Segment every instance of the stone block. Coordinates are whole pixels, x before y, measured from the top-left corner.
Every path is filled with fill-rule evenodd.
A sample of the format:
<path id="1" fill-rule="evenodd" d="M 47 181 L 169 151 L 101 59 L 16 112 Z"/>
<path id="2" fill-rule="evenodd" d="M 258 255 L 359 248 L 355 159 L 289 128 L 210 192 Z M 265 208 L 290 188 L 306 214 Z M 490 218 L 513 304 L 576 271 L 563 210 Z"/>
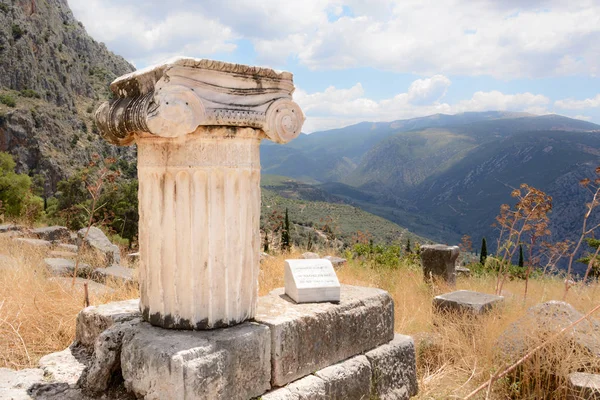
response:
<path id="1" fill-rule="evenodd" d="M 600 375 L 580 372 L 576 372 L 569 374 L 568 379 L 569 392 L 568 397 L 569 400 L 589 399 L 593 399 L 595 400 L 600 399 Z"/>
<path id="2" fill-rule="evenodd" d="M 24 229 L 24 227 L 18 225 L 12 224 L 0 224 L 0 233 L 3 233 L 15 231 L 19 231 Z"/>
<path id="3" fill-rule="evenodd" d="M 91 306 L 84 309 L 77 315 L 76 324 L 76 342 L 85 346 L 93 346 L 95 341 L 100 334 L 114 324 L 132 320 L 141 316 L 139 309 L 139 299 L 134 299 L 117 302 L 112 302 L 107 304 L 96 306 Z"/>
<path id="4" fill-rule="evenodd" d="M 455 269 L 457 276 L 460 276 L 469 277 L 471 273 L 470 269 L 465 267 L 460 266 L 456 266 Z"/>
<path id="5" fill-rule="evenodd" d="M 52 258 L 60 258 L 73 259 L 77 257 L 77 253 L 66 251 L 57 250 L 55 251 L 50 251 L 48 255 Z"/>
<path id="6" fill-rule="evenodd" d="M 321 258 L 319 255 L 319 254 L 311 252 L 306 252 L 301 255 L 302 259 L 317 259 Z"/>
<path id="7" fill-rule="evenodd" d="M 65 240 L 69 240 L 70 236 L 70 232 L 69 229 L 63 226 L 52 226 L 48 227 L 44 227 L 32 229 L 31 233 L 39 239 L 51 241 Z"/>
<path id="8" fill-rule="evenodd" d="M 456 279 L 455 264 L 460 252 L 458 246 L 449 246 L 438 244 L 434 245 L 425 245 L 421 246 L 421 256 L 424 278 L 427 281 L 437 278 L 441 278 L 449 284 L 454 286 Z"/>
<path id="9" fill-rule="evenodd" d="M 161 329 L 144 322 L 139 324 L 130 338 L 124 339 L 121 352 L 121 368 L 126 388 L 140 397 L 147 399 L 214 399 L 243 400 L 262 395 L 270 388 L 271 364 L 270 333 L 266 326 L 248 322 L 229 328 L 206 331 L 184 331 Z"/>
<path id="10" fill-rule="evenodd" d="M 51 247 L 52 243 L 49 241 L 40 239 L 22 238 L 15 238 L 14 241 L 19 244 L 26 245 L 34 247 Z"/>
<path id="11" fill-rule="evenodd" d="M 84 285 L 87 284 L 88 288 L 88 294 L 95 296 L 99 296 L 114 292 L 114 289 L 107 286 L 88 279 L 80 278 L 76 278 L 75 281 L 74 290 L 75 290 L 83 295 L 84 291 Z M 68 291 L 73 291 L 72 277 L 53 277 L 48 279 L 50 281 L 55 282 L 62 286 Z"/>
<path id="12" fill-rule="evenodd" d="M 43 381 L 44 377 L 44 372 L 40 369 L 25 369 L 17 371 L 15 370 L 4 368 L 0 368 L 0 399 L 14 400 L 31 399 L 27 392 L 30 387 Z"/>
<path id="13" fill-rule="evenodd" d="M 272 368 L 272 385 L 281 386 L 321 369 L 374 348 L 393 339 L 394 317 L 393 301 L 388 293 L 380 289 L 342 285 L 339 304 L 325 303 L 313 303 L 297 304 L 283 294 L 283 289 L 276 289 L 268 295 L 259 298 L 255 321 L 268 326 L 271 330 Z"/>
<path id="14" fill-rule="evenodd" d="M 92 275 L 93 279 L 99 282 L 105 282 L 108 280 L 112 280 L 118 283 L 123 284 L 127 284 L 135 282 L 134 276 L 134 272 L 132 269 L 124 267 L 118 265 L 114 265 L 109 267 L 103 268 L 98 268 L 94 270 Z"/>
<path id="15" fill-rule="evenodd" d="M 78 246 L 73 244 L 60 243 L 56 245 L 57 250 L 62 251 L 77 253 L 78 251 Z"/>
<path id="16" fill-rule="evenodd" d="M 340 268 L 347 263 L 347 260 L 346 259 L 334 256 L 326 256 L 322 258 L 328 260 L 332 263 L 333 267 L 337 269 Z"/>
<path id="17" fill-rule="evenodd" d="M 78 239 L 86 244 L 103 256 L 107 267 L 121 262 L 119 247 L 113 244 L 106 236 L 101 229 L 91 226 L 88 233 L 87 228 L 83 228 L 77 232 Z"/>
<path id="18" fill-rule="evenodd" d="M 445 312 L 454 311 L 472 314 L 475 315 L 481 315 L 488 311 L 493 307 L 504 301 L 504 297 L 500 296 L 465 290 L 457 291 L 437 296 L 433 300 L 434 310 L 437 312 Z"/>
<path id="19" fill-rule="evenodd" d="M 370 363 L 372 372 L 371 398 L 383 400 L 401 400 L 408 399 L 418 393 L 418 386 L 416 372 L 416 361 L 414 341 L 411 337 L 402 335 L 396 334 L 391 342 L 381 346 L 365 354 Z"/>
<path id="20" fill-rule="evenodd" d="M 45 267 L 47 268 L 51 275 L 58 276 L 70 276 L 74 273 L 76 261 L 74 260 L 63 258 L 45 258 L 44 261 Z M 80 262 L 78 266 L 78 274 L 84 274 L 90 271 L 91 267 L 87 264 Z"/>
<path id="21" fill-rule="evenodd" d="M 70 384 L 76 384 L 86 366 L 85 360 L 87 356 L 75 346 L 73 346 L 62 351 L 49 354 L 42 357 L 39 362 L 39 367 L 44 371 L 45 375 L 48 380 L 63 382 Z"/>
<path id="22" fill-rule="evenodd" d="M 345 400 L 349 400 L 354 399 L 358 400 L 363 399 L 368 399 L 370 395 L 372 372 L 371 366 L 368 360 L 364 355 L 360 355 L 338 364 L 330 366 L 316 372 L 314 375 L 323 380 L 326 394 L 328 399 Z"/>

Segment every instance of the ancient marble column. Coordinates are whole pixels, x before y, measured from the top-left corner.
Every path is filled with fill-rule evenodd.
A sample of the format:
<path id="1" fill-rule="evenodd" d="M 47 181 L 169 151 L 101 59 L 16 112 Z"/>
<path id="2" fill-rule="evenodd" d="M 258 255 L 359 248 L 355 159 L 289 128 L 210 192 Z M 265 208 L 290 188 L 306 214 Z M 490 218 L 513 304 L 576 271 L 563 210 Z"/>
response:
<path id="1" fill-rule="evenodd" d="M 229 326 L 254 317 L 256 305 L 259 267 L 260 173 L 259 143 L 264 138 L 283 144 L 299 135 L 304 119 L 303 113 L 291 97 L 294 90 L 292 74 L 268 69 L 207 60 L 181 58 L 118 78 L 110 85 L 115 99 L 100 106 L 96 113 L 97 124 L 103 137 L 109 142 L 119 145 L 138 144 L 140 277 L 141 307 L 144 319 L 157 326 L 179 329 L 208 329 Z"/>

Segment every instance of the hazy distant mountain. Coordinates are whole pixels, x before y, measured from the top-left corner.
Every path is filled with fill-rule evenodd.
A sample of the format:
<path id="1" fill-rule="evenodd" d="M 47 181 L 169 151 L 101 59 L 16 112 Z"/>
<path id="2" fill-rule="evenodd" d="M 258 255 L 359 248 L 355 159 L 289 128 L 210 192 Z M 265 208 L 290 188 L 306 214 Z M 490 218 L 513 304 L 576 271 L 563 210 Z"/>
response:
<path id="1" fill-rule="evenodd" d="M 456 242 L 462 234 L 471 234 L 476 242 L 484 235 L 493 240 L 494 232 L 491 226 L 501 203 L 509 202 L 511 188 L 526 182 L 554 196 L 555 208 L 551 219 L 555 239 L 573 237 L 579 226 L 586 196 L 578 184 L 581 178 L 593 175 L 595 166 L 600 165 L 600 125 L 556 115 L 535 116 L 523 113 L 483 112 L 452 115 L 439 115 L 387 123 L 362 123 L 345 128 L 305 135 L 286 146 L 262 145 L 262 160 L 264 171 L 289 176 L 318 184 L 321 188 L 371 212 L 385 217 L 418 234 L 445 242 Z"/>

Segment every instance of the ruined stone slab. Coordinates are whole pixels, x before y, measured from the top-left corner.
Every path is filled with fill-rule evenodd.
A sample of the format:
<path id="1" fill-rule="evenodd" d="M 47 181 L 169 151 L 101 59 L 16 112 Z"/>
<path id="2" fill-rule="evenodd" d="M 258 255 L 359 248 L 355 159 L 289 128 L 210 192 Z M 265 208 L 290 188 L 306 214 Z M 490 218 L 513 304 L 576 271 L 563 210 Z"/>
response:
<path id="1" fill-rule="evenodd" d="M 48 227 L 44 227 L 32 229 L 31 233 L 39 239 L 50 241 L 69 240 L 70 236 L 70 232 L 69 229 L 63 226 L 50 226 Z"/>
<path id="2" fill-rule="evenodd" d="M 84 309 L 77 315 L 76 324 L 76 342 L 88 347 L 93 346 L 95 341 L 100 334 L 114 324 L 132 320 L 141 316 L 139 309 L 139 299 L 134 299 L 117 302 L 112 302 L 107 304 L 96 306 L 91 306 Z"/>
<path id="3" fill-rule="evenodd" d="M 56 249 L 59 251 L 63 251 L 77 253 L 78 251 L 78 246 L 73 244 L 61 243 L 60 243 L 56 245 Z"/>
<path id="4" fill-rule="evenodd" d="M 462 276 L 466 277 L 470 276 L 471 272 L 472 271 L 468 268 L 460 266 L 456 266 L 455 269 L 457 276 Z"/>
<path id="5" fill-rule="evenodd" d="M 99 282 L 104 282 L 112 280 L 121 284 L 126 284 L 133 283 L 135 280 L 134 272 L 132 269 L 128 268 L 118 265 L 114 265 L 109 267 L 103 268 L 98 268 L 94 270 L 92 275 L 93 279 Z"/>
<path id="6" fill-rule="evenodd" d="M 24 229 L 24 227 L 18 225 L 12 224 L 8 223 L 10 224 L 0 224 L 0 233 L 4 233 L 14 231 L 18 231 Z"/>
<path id="7" fill-rule="evenodd" d="M 92 296 L 99 296 L 110 293 L 114 292 L 114 289 L 107 286 L 88 279 L 81 278 L 77 277 L 75 280 L 75 284 L 73 289 L 72 282 L 72 277 L 53 277 L 48 279 L 50 281 L 55 282 L 62 286 L 66 290 L 70 291 L 75 290 L 83 295 L 84 291 L 84 284 L 87 284 L 88 288 L 88 294 Z"/>
<path id="8" fill-rule="evenodd" d="M 53 258 L 64 258 L 68 259 L 71 258 L 75 258 L 77 257 L 77 253 L 72 252 L 68 251 L 61 251 L 57 250 L 59 251 L 51 251 L 49 252 L 49 256 Z"/>
<path id="9" fill-rule="evenodd" d="M 330 366 L 316 372 L 315 375 L 323 380 L 326 393 L 329 399 L 354 399 L 358 400 L 363 399 L 368 399 L 370 394 L 372 371 L 371 366 L 368 360 L 364 355 L 360 355 L 338 364 Z"/>
<path id="10" fill-rule="evenodd" d="M 39 366 L 44 372 L 47 380 L 62 382 L 72 385 L 76 383 L 81 375 L 86 366 L 85 359 L 84 361 L 85 355 L 74 346 L 59 352 L 52 353 L 42 357 L 39 362 Z"/>
<path id="11" fill-rule="evenodd" d="M 438 244 L 433 245 L 425 245 L 421 246 L 421 258 L 424 277 L 426 281 L 437 278 L 442 279 L 450 285 L 454 285 L 456 281 L 456 275 L 455 268 L 456 260 L 460 253 L 458 246 L 449 246 Z"/>
<path id="12" fill-rule="evenodd" d="M 568 397 L 569 400 L 592 399 L 596 400 L 600 398 L 600 375 L 580 372 L 575 372 L 568 375 L 569 392 Z"/>
<path id="13" fill-rule="evenodd" d="M 46 240 L 39 239 L 25 238 L 16 238 L 12 239 L 17 243 L 20 244 L 27 245 L 35 247 L 48 247 L 48 248 L 52 246 L 52 243 Z"/>
<path id="14" fill-rule="evenodd" d="M 322 258 L 325 259 L 329 260 L 332 264 L 335 269 L 340 268 L 347 263 L 347 260 L 343 258 L 335 256 L 326 256 Z"/>
<path id="15" fill-rule="evenodd" d="M 86 236 L 87 228 L 83 228 L 77 232 L 78 240 L 86 244 L 101 254 L 104 258 L 106 267 L 115 264 L 119 264 L 121 260 L 119 248 L 110 241 L 100 228 L 91 226 Z"/>
<path id="16" fill-rule="evenodd" d="M 418 387 L 416 371 L 416 361 L 414 341 L 411 337 L 403 335 L 396 334 L 391 342 L 381 346 L 365 354 L 370 363 L 372 372 L 372 385 L 371 398 L 383 400 L 401 400 L 408 399 L 418 393 Z"/>
<path id="17" fill-rule="evenodd" d="M 301 255 L 302 259 L 317 259 L 321 258 L 319 255 L 319 254 L 312 252 L 306 252 Z"/>
<path id="18" fill-rule="evenodd" d="M 453 311 L 469 313 L 475 315 L 481 315 L 504 301 L 504 297 L 495 295 L 465 290 L 457 291 L 437 296 L 433 300 L 434 310 L 438 312 L 444 312 Z"/>
<path id="19" fill-rule="evenodd" d="M 27 390 L 33 385 L 42 382 L 44 378 L 44 372 L 40 369 L 25 369 L 17 371 L 15 370 L 4 368 L 0 368 L 0 399 L 9 399 L 20 400 L 25 399 L 29 400 L 30 396 L 27 394 Z"/>
<path id="20" fill-rule="evenodd" d="M 47 268 L 51 275 L 58 276 L 70 276 L 74 273 L 76 264 L 75 260 L 68 259 L 64 258 L 44 258 L 44 264 L 46 268 Z M 78 266 L 78 274 L 84 274 L 90 271 L 91 267 L 87 264 L 80 262 Z"/>
<path id="21" fill-rule="evenodd" d="M 126 388 L 138 396 L 147 399 L 211 399 L 244 400 L 261 395 L 270 388 L 271 364 L 270 333 L 266 326 L 248 322 L 229 328 L 206 331 L 184 331 L 161 329 L 144 322 L 137 325 L 136 330 L 130 338 L 124 339 L 121 352 L 121 367 Z"/>
<path id="22" fill-rule="evenodd" d="M 271 328 L 272 367 L 272 385 L 281 386 L 313 372 L 372 349 L 393 339 L 394 316 L 392 299 L 388 293 L 380 289 L 341 285 L 340 304 L 322 303 L 296 304 L 283 293 L 283 289 L 276 289 L 268 295 L 259 298 L 255 320 Z"/>

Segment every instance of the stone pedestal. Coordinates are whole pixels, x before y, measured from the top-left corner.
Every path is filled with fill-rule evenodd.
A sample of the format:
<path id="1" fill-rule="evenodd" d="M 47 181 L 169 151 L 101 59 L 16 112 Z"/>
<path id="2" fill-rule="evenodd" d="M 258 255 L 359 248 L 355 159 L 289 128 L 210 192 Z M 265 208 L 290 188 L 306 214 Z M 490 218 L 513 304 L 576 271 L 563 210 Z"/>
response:
<path id="1" fill-rule="evenodd" d="M 474 315 L 480 315 L 485 313 L 504 301 L 504 297 L 495 295 L 465 290 L 457 291 L 437 296 L 433 300 L 433 304 L 435 312 L 457 312 Z"/>
<path id="2" fill-rule="evenodd" d="M 449 246 L 437 244 L 435 245 L 425 245 L 421 246 L 421 257 L 424 277 L 425 281 L 429 282 L 433 279 L 440 279 L 451 285 L 455 285 L 456 281 L 456 277 L 455 264 L 460 252 L 458 246 Z"/>
<path id="3" fill-rule="evenodd" d="M 301 109 L 291 99 L 294 89 L 292 74 L 269 69 L 200 59 L 180 58 L 117 78 L 110 86 L 116 99 L 100 106 L 95 116 L 101 135 L 115 145 L 138 144 L 140 275 L 141 309 L 144 320 L 164 328 L 199 330 L 231 326 L 254 317 L 257 298 L 257 279 L 259 270 L 260 166 L 259 146 L 262 138 L 285 144 L 300 133 L 304 118 Z"/>
<path id="4" fill-rule="evenodd" d="M 125 382 L 125 387 L 140 399 L 174 399 L 247 400 L 261 396 L 265 399 L 338 399 L 359 400 L 371 398 L 386 399 L 407 399 L 417 393 L 415 349 L 412 337 L 394 334 L 393 302 L 388 293 L 378 289 L 341 285 L 341 303 L 295 304 L 278 289 L 258 299 L 255 322 L 248 322 L 232 327 L 207 331 L 187 331 L 162 329 L 141 321 L 132 301 L 85 308 L 78 317 L 77 336 L 89 350 L 92 342 L 93 355 L 78 384 L 85 390 L 100 394 L 111 389 L 111 374 L 121 374 Z"/>

